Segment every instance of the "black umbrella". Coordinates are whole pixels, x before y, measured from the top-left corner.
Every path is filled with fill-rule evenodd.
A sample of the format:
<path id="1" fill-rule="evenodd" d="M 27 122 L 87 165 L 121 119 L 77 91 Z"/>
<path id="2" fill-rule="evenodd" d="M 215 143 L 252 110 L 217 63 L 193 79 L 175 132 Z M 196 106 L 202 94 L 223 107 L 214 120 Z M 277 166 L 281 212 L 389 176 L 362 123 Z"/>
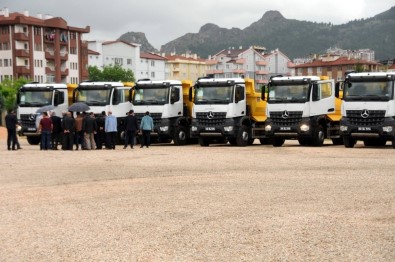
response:
<path id="1" fill-rule="evenodd" d="M 41 113 L 50 111 L 56 108 L 52 105 L 45 105 L 47 106 L 43 106 L 36 110 L 36 113 Z"/>
<path id="2" fill-rule="evenodd" d="M 68 109 L 69 111 L 76 112 L 82 112 L 90 110 L 90 108 L 86 103 L 80 102 L 75 102 L 77 103 L 73 103 Z"/>

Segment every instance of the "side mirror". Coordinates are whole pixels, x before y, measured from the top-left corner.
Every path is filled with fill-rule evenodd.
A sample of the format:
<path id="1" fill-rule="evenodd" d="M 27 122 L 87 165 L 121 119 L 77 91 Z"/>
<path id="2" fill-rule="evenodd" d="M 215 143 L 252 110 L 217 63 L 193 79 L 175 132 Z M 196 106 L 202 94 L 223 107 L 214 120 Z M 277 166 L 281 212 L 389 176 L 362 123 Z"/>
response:
<path id="1" fill-rule="evenodd" d="M 118 92 L 120 92 L 116 89 L 114 89 L 113 96 L 113 105 L 118 105 L 119 103 L 118 96 Z"/>
<path id="2" fill-rule="evenodd" d="M 21 97 L 19 96 L 21 96 L 19 92 L 17 94 L 17 104 L 19 105 L 21 101 Z"/>
<path id="3" fill-rule="evenodd" d="M 60 104 L 59 97 L 59 91 L 55 91 L 54 98 L 54 106 L 58 106 Z"/>
<path id="4" fill-rule="evenodd" d="M 261 93 L 261 97 L 262 101 L 266 101 L 266 97 L 265 94 L 267 93 L 268 87 L 267 85 L 263 85 L 262 88 Z"/>
<path id="5" fill-rule="evenodd" d="M 340 98 L 340 82 L 337 82 L 335 85 L 335 96 L 336 98 Z"/>
<path id="6" fill-rule="evenodd" d="M 312 96 L 312 101 L 318 101 L 320 100 L 319 95 L 318 84 L 314 83 L 313 85 Z"/>
<path id="7" fill-rule="evenodd" d="M 188 97 L 190 102 L 193 102 L 192 98 L 194 97 L 192 97 L 193 89 L 192 87 L 189 88 Z"/>

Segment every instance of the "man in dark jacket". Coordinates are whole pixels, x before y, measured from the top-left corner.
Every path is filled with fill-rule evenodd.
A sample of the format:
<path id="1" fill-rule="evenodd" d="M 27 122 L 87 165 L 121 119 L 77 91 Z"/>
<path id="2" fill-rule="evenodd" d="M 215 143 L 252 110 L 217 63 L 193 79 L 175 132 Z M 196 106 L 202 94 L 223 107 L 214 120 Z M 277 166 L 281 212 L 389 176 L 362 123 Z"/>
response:
<path id="1" fill-rule="evenodd" d="M 62 149 L 65 150 L 73 150 L 74 139 L 75 125 L 75 120 L 72 116 L 71 112 L 67 112 L 62 121 L 63 137 L 63 145 Z"/>
<path id="2" fill-rule="evenodd" d="M 94 114 L 92 111 L 89 115 L 84 118 L 83 123 L 83 129 L 84 133 L 85 145 L 87 150 L 96 149 L 96 144 L 94 139 L 94 135 L 96 134 L 97 129 L 97 125 Z"/>
<path id="3" fill-rule="evenodd" d="M 58 146 L 60 139 L 60 135 L 62 130 L 61 123 L 61 119 L 58 115 L 57 117 L 55 112 L 52 112 L 51 114 L 51 118 L 53 126 L 51 137 L 51 149 L 54 150 L 58 150 Z"/>
<path id="4" fill-rule="evenodd" d="M 125 150 L 130 142 L 130 145 L 133 150 L 135 135 L 138 129 L 138 124 L 137 119 L 134 114 L 134 110 L 130 110 L 128 115 L 125 120 L 125 143 L 124 148 Z"/>
<path id="5" fill-rule="evenodd" d="M 8 137 L 7 135 L 7 146 L 8 150 L 11 150 L 11 144 L 12 146 L 12 150 L 16 150 L 16 145 L 17 141 L 16 132 L 17 118 L 14 110 L 10 110 L 6 116 L 5 119 Z"/>

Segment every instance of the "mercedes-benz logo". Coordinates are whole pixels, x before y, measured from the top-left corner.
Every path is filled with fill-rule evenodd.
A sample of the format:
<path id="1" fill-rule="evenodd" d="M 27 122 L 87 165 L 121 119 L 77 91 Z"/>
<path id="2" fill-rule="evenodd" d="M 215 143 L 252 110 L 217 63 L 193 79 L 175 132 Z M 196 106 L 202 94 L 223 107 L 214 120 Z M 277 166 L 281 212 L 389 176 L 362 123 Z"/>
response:
<path id="1" fill-rule="evenodd" d="M 366 109 L 364 109 L 361 114 L 361 117 L 364 118 L 368 118 L 369 116 L 369 111 Z"/>
<path id="2" fill-rule="evenodd" d="M 282 115 L 282 118 L 285 119 L 289 117 L 289 112 L 286 110 L 285 110 Z"/>
<path id="3" fill-rule="evenodd" d="M 36 115 L 34 114 L 30 114 L 29 119 L 30 121 L 34 121 L 36 119 Z"/>
<path id="4" fill-rule="evenodd" d="M 209 111 L 207 115 L 208 120 L 209 119 L 213 119 L 214 117 L 214 113 L 211 111 Z"/>

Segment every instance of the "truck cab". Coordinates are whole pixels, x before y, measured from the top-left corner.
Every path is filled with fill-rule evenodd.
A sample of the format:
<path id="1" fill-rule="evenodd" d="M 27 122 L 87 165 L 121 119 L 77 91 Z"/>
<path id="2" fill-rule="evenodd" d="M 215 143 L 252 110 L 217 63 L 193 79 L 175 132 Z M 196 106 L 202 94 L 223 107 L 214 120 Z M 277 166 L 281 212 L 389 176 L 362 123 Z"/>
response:
<path id="1" fill-rule="evenodd" d="M 131 93 L 132 87 L 126 86 L 120 82 L 91 82 L 81 82 L 78 86 L 73 93 L 73 102 L 81 102 L 85 103 L 90 107 L 90 111 L 97 115 L 101 114 L 102 110 L 106 112 L 111 111 L 113 115 L 117 118 L 118 126 L 118 139 L 121 139 L 121 134 L 122 130 L 123 122 L 127 114 L 132 107 L 131 98 Z"/>
<path id="2" fill-rule="evenodd" d="M 151 134 L 151 136 L 158 138 L 159 142 L 170 142 L 172 139 L 175 145 L 185 145 L 188 141 L 190 137 L 191 108 L 191 104 L 188 100 L 188 93 L 192 85 L 191 81 L 168 80 L 158 81 L 152 81 L 148 79 L 144 79 L 138 81 L 134 87 L 133 98 L 132 97 L 133 108 L 139 124 L 140 124 L 142 118 L 148 110 L 154 122 L 154 130 Z"/>
<path id="3" fill-rule="evenodd" d="M 283 146 L 285 139 L 297 139 L 301 145 L 308 145 L 321 146 L 327 137 L 332 138 L 335 144 L 339 143 L 340 137 L 339 133 L 340 105 L 336 109 L 335 96 L 335 87 L 334 80 L 330 80 L 325 77 L 313 76 L 295 76 L 291 77 L 277 76 L 271 78 L 268 84 L 267 111 L 268 118 L 265 128 L 267 136 L 272 139 L 273 146 Z M 331 118 L 335 113 L 339 117 Z"/>
<path id="4" fill-rule="evenodd" d="M 350 73 L 346 75 L 343 84 L 343 100 L 342 111 L 343 117 L 340 124 L 340 131 L 343 138 L 345 147 L 352 148 L 358 140 L 364 141 L 365 146 L 384 146 L 387 141 L 391 141 L 395 149 L 395 107 L 394 92 L 395 72 L 363 72 L 361 73 Z"/>
<path id="5" fill-rule="evenodd" d="M 40 135 L 37 131 L 38 126 L 37 123 L 41 114 L 36 112 L 39 108 L 46 106 L 56 113 L 57 116 L 61 116 L 63 111 L 67 110 L 69 105 L 68 96 L 68 86 L 65 84 L 50 84 L 31 83 L 23 85 L 18 91 L 17 98 L 17 116 L 22 129 L 21 130 L 22 135 L 26 135 L 28 143 L 34 145 L 39 144 L 40 140 Z"/>
<path id="6" fill-rule="evenodd" d="M 266 120 L 265 109 L 266 103 L 261 100 L 261 94 L 254 91 L 254 83 L 252 79 L 232 78 L 213 78 L 205 77 L 197 80 L 194 87 L 193 100 L 192 124 L 191 128 L 192 136 L 198 138 L 200 146 L 207 146 L 211 143 L 228 141 L 231 145 L 245 146 L 254 142 L 254 138 L 265 139 L 263 122 Z"/>

